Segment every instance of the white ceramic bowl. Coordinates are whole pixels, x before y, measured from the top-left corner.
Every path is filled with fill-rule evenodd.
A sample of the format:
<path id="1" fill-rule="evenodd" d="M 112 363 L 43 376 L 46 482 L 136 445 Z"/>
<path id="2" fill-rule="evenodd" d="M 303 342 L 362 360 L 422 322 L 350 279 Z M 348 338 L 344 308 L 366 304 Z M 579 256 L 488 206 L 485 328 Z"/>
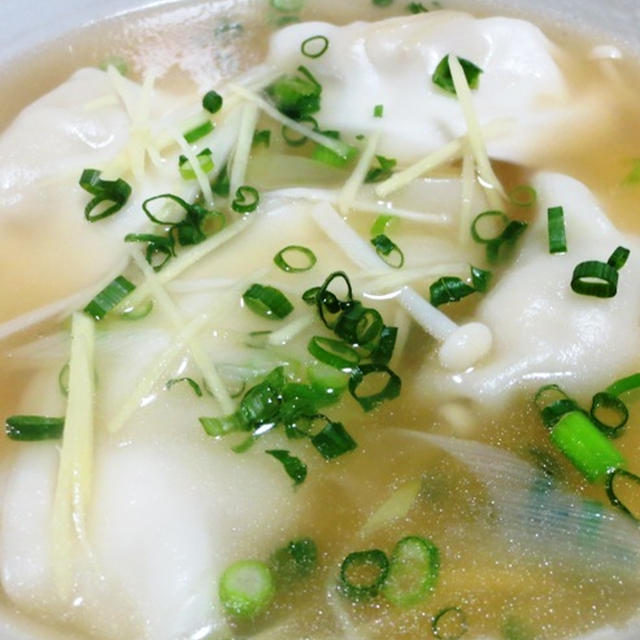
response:
<path id="1" fill-rule="evenodd" d="M 40 45 L 74 30 L 106 18 L 153 6 L 180 4 L 180 0 L 0 0 L 0 68 L 15 58 L 33 51 Z M 490 8 L 493 12 L 522 13 L 540 17 L 543 24 L 553 24 L 562 28 L 590 34 L 597 43 L 615 44 L 640 55 L 640 0 L 529 0 L 469 0 L 454 5 L 481 6 Z M 0 608 L 0 640 L 48 640 L 52 637 L 37 630 L 24 628 L 20 620 L 3 613 Z M 640 636 L 640 617 L 623 629 L 604 628 L 584 636 L 579 640 L 638 640 Z M 255 0 L 235 0 L 242 3 L 255 2 Z M 56 640 L 68 637 L 56 634 Z M 447 8 L 453 5 L 445 0 Z M 231 0 L 218 0 L 225 3 Z"/>

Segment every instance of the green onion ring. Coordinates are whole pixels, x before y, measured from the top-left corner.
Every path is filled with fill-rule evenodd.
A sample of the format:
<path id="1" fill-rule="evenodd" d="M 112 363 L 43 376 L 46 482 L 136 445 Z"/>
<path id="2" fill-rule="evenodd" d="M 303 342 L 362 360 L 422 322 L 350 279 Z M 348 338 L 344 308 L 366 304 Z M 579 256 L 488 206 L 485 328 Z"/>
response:
<path id="1" fill-rule="evenodd" d="M 340 591 L 353 601 L 365 600 L 376 596 L 384 583 L 389 572 L 389 562 L 385 553 L 377 548 L 369 550 L 353 552 L 348 555 L 341 564 L 339 582 Z M 373 569 L 377 572 L 370 580 L 354 580 L 349 577 L 349 573 L 360 568 Z"/>
<path id="2" fill-rule="evenodd" d="M 616 477 L 620 476 L 628 479 L 636 484 L 640 485 L 640 476 L 632 473 L 622 468 L 616 468 L 609 473 L 607 477 L 605 486 L 607 495 L 612 505 L 616 507 L 628 515 L 637 522 L 640 522 L 640 517 L 632 512 L 630 508 L 617 496 L 614 485 Z"/>
<path id="3" fill-rule="evenodd" d="M 313 336 L 308 344 L 308 350 L 318 361 L 345 372 L 351 372 L 358 365 L 360 358 L 356 351 L 342 341 L 319 336 Z"/>
<path id="4" fill-rule="evenodd" d="M 618 276 L 618 272 L 614 266 L 598 261 L 585 261 L 577 265 L 573 272 L 571 283 L 571 287 L 573 291 L 581 295 L 587 295 L 602 298 L 610 298 L 615 296 L 617 292 Z"/>
<path id="5" fill-rule="evenodd" d="M 322 35 L 317 35 L 307 38 L 301 45 L 301 50 L 302 54 L 309 58 L 315 59 L 321 57 L 327 50 L 329 46 L 329 39 Z"/>
<path id="6" fill-rule="evenodd" d="M 231 208 L 238 213 L 245 214 L 254 212 L 257 208 L 259 204 L 260 198 L 258 191 L 253 187 L 247 185 L 243 185 L 238 188 L 236 192 L 235 198 L 231 204 Z"/>
<path id="7" fill-rule="evenodd" d="M 305 272 L 313 268 L 317 261 L 315 254 L 307 247 L 296 245 L 289 245 L 278 252 L 274 258 L 274 263 L 282 270 L 288 273 L 296 273 Z M 307 264 L 301 267 L 297 267 L 288 262 L 285 258 L 286 253 L 298 253 L 303 255 L 307 260 Z"/>
<path id="8" fill-rule="evenodd" d="M 359 366 L 353 370 L 349 380 L 349 390 L 354 399 L 358 402 L 365 412 L 371 411 L 384 401 L 390 399 L 396 398 L 400 393 L 401 389 L 401 378 L 385 365 L 377 364 L 365 364 Z M 357 394 L 357 390 L 367 376 L 376 373 L 385 373 L 389 378 L 385 386 L 381 391 L 364 396 Z"/>
<path id="9" fill-rule="evenodd" d="M 613 394 L 605 392 L 599 392 L 593 396 L 590 412 L 591 419 L 601 431 L 611 438 L 616 438 L 621 435 L 629 419 L 629 412 L 627 407 L 623 401 Z M 608 424 L 600 420 L 597 416 L 598 409 L 602 408 L 614 411 L 619 417 L 619 421 L 614 424 Z"/>
<path id="10" fill-rule="evenodd" d="M 518 185 L 511 190 L 508 195 L 510 202 L 515 206 L 526 208 L 527 207 L 531 207 L 537 201 L 537 193 L 535 189 L 528 185 Z"/>
<path id="11" fill-rule="evenodd" d="M 440 640 L 457 640 L 463 636 L 468 630 L 468 626 L 465 613 L 460 607 L 452 606 L 441 610 L 432 620 L 431 626 L 434 637 Z M 440 625 L 446 624 L 454 624 L 458 628 L 452 633 L 446 632 L 440 629 Z M 451 621 L 452 616 L 454 618 L 452 623 Z M 442 634 L 447 633 L 447 635 Z"/>

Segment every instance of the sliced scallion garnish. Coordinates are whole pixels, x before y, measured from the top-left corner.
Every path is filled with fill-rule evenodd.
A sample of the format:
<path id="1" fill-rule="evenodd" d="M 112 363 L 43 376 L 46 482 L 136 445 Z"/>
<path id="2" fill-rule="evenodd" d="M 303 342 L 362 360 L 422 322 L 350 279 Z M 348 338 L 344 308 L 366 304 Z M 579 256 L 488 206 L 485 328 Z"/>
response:
<path id="1" fill-rule="evenodd" d="M 598 392 L 593 397 L 590 412 L 591 419 L 598 428 L 606 435 L 611 438 L 616 438 L 621 435 L 629 419 L 629 412 L 624 402 L 615 395 L 605 392 Z"/>
<path id="2" fill-rule="evenodd" d="M 270 0 L 271 6 L 275 9 L 279 11 L 286 12 L 292 12 L 299 11 L 304 5 L 304 0 Z"/>
<path id="3" fill-rule="evenodd" d="M 326 460 L 331 460 L 347 453 L 357 448 L 357 444 L 347 431 L 342 423 L 338 422 L 333 422 L 327 419 L 326 424 L 321 431 L 310 438 L 313 445 Z"/>
<path id="4" fill-rule="evenodd" d="M 114 308 L 135 289 L 135 285 L 123 276 L 118 276 L 93 298 L 83 311 L 98 321 L 101 320 Z"/>
<path id="5" fill-rule="evenodd" d="M 425 13 L 429 11 L 422 3 L 418 2 L 411 2 L 407 7 L 410 13 L 414 14 Z"/>
<path id="6" fill-rule="evenodd" d="M 343 561 L 341 565 L 339 580 L 339 588 L 343 594 L 353 601 L 359 601 L 369 599 L 377 596 L 389 573 L 389 562 L 385 553 L 377 548 L 369 550 L 350 553 Z"/>
<path id="7" fill-rule="evenodd" d="M 293 310 L 293 306 L 286 297 L 280 290 L 270 286 L 258 284 L 253 284 L 243 295 L 243 300 L 247 307 L 251 309 L 256 314 L 269 319 L 281 319 L 290 314 Z"/>
<path id="8" fill-rule="evenodd" d="M 571 285 L 572 290 L 578 294 L 604 298 L 614 297 L 617 293 L 618 271 L 625 265 L 630 253 L 628 249 L 619 246 L 614 251 L 606 263 L 598 261 L 586 261 L 578 264 L 575 268 L 572 276 Z"/>
<path id="9" fill-rule="evenodd" d="M 61 438 L 64 428 L 64 418 L 29 415 L 17 415 L 6 418 L 5 423 L 5 433 L 10 439 L 18 441 L 38 441 Z"/>
<path id="10" fill-rule="evenodd" d="M 162 236 L 155 234 L 128 234 L 124 237 L 125 242 L 144 242 L 148 243 L 145 251 L 145 256 L 147 263 L 151 265 L 155 271 L 161 270 L 168 260 L 175 256 L 175 251 L 174 247 L 175 243 L 172 235 Z"/>
<path id="11" fill-rule="evenodd" d="M 355 368 L 351 374 L 349 382 L 349 391 L 354 398 L 366 412 L 373 410 L 384 401 L 396 398 L 400 394 L 401 388 L 401 378 L 385 365 L 381 364 L 372 363 L 370 364 L 362 364 Z M 381 377 L 386 378 L 386 384 L 381 389 L 372 391 L 370 390 L 365 394 L 357 392 L 369 376 Z"/>
<path id="12" fill-rule="evenodd" d="M 196 381 L 189 377 L 181 377 L 179 378 L 173 378 L 167 381 L 166 386 L 165 384 L 167 390 L 171 389 L 175 385 L 182 382 L 186 382 L 191 388 L 197 397 L 202 397 L 203 393 L 201 387 Z"/>
<path id="13" fill-rule="evenodd" d="M 382 118 L 384 114 L 384 105 L 380 104 L 379 104 L 374 107 L 373 114 L 374 118 Z"/>
<path id="14" fill-rule="evenodd" d="M 212 184 L 212 189 L 213 193 L 221 197 L 225 198 L 229 196 L 230 192 L 230 180 L 228 172 L 228 166 L 226 163 L 221 169 L 216 179 Z"/>
<path id="15" fill-rule="evenodd" d="M 209 120 L 207 120 L 200 124 L 185 132 L 183 136 L 187 143 L 192 144 L 206 136 L 213 131 L 214 127 L 213 123 Z"/>
<path id="16" fill-rule="evenodd" d="M 476 292 L 485 292 L 489 285 L 492 275 L 490 271 L 484 270 L 477 267 L 471 266 L 471 274 L 472 286 L 457 277 L 445 276 L 440 278 L 430 286 L 430 301 L 433 306 L 439 306 L 446 303 L 456 302 Z"/>
<path id="17" fill-rule="evenodd" d="M 640 387 L 640 373 L 636 373 L 616 381 L 609 386 L 605 391 L 613 395 L 617 396 Z"/>
<path id="18" fill-rule="evenodd" d="M 360 358 L 357 351 L 342 341 L 320 336 L 314 336 L 308 344 L 308 351 L 319 361 L 323 363 L 345 372 L 351 372 L 358 365 Z"/>
<path id="19" fill-rule="evenodd" d="M 550 254 L 563 253 L 567 251 L 566 233 L 565 228 L 563 207 L 560 206 L 548 208 L 548 232 L 549 250 Z"/>
<path id="20" fill-rule="evenodd" d="M 456 92 L 449 65 L 449 55 L 447 55 L 438 64 L 432 76 L 432 82 L 447 92 L 456 96 Z M 480 75 L 484 71 L 472 62 L 466 59 L 458 57 L 458 60 L 461 66 L 470 89 L 477 89 L 479 82 Z"/>
<path id="21" fill-rule="evenodd" d="M 382 7 L 386 7 L 390 6 L 393 2 L 393 0 L 372 0 L 372 2 L 375 6 Z"/>
<path id="22" fill-rule="evenodd" d="M 94 222 L 112 215 L 118 212 L 126 203 L 132 191 L 131 186 L 121 178 L 111 181 L 100 179 L 101 171 L 94 169 L 84 169 L 79 180 L 79 185 L 86 191 L 94 196 L 85 207 L 84 212 L 85 217 L 89 222 Z M 93 213 L 96 207 L 104 203 L 108 203 L 106 207 L 101 209 L 98 213 Z"/>
<path id="23" fill-rule="evenodd" d="M 299 75 L 287 75 L 277 80 L 266 88 L 266 93 L 272 100 L 276 108 L 286 116 L 298 121 L 307 116 L 312 115 L 320 110 L 320 104 L 322 88 L 313 75 L 304 66 L 298 67 Z"/>
<path id="24" fill-rule="evenodd" d="M 266 450 L 265 453 L 272 456 L 281 463 L 286 473 L 293 481 L 295 486 L 302 484 L 306 478 L 307 474 L 307 465 L 297 457 L 292 455 L 286 450 Z"/>
<path id="25" fill-rule="evenodd" d="M 431 623 L 431 626 L 434 637 L 438 640 L 458 640 L 464 636 L 468 630 L 468 625 L 465 613 L 460 607 L 452 606 L 441 610 L 436 614 Z"/>
<path id="26" fill-rule="evenodd" d="M 275 592 L 275 585 L 270 569 L 265 563 L 255 560 L 243 560 L 233 564 L 225 570 L 220 579 L 219 588 L 219 597 L 224 609 L 227 614 L 240 618 L 254 618 L 268 607 L 273 599 Z"/>
<path id="27" fill-rule="evenodd" d="M 371 239 L 371 243 L 375 248 L 377 253 L 387 265 L 393 268 L 402 268 L 405 260 L 402 250 L 385 234 L 380 234 Z"/>
<path id="28" fill-rule="evenodd" d="M 375 155 L 379 166 L 369 169 L 365 177 L 365 183 L 368 184 L 380 182 L 390 178 L 397 163 L 396 159 L 383 157 L 385 156 Z"/>
<path id="29" fill-rule="evenodd" d="M 345 145 L 346 149 L 344 155 L 340 155 L 330 148 L 317 144 L 311 155 L 312 159 L 335 168 L 343 168 L 347 166 L 351 160 L 355 158 L 359 151 L 354 147 L 349 145 Z M 338 131 L 323 131 L 322 134 L 333 139 L 338 140 L 342 139 Z"/>
<path id="30" fill-rule="evenodd" d="M 213 114 L 217 113 L 221 109 L 223 105 L 223 97 L 219 93 L 214 90 L 210 90 L 203 96 L 202 103 L 203 108 L 207 111 Z"/>
<path id="31" fill-rule="evenodd" d="M 203 173 L 207 174 L 213 170 L 214 166 L 211 149 L 205 148 L 197 154 L 196 158 Z M 192 180 L 196 179 L 196 174 L 188 158 L 184 155 L 180 155 L 178 161 L 179 170 L 182 178 L 186 180 Z"/>
<path id="32" fill-rule="evenodd" d="M 267 129 L 255 131 L 252 142 L 252 146 L 258 146 L 262 144 L 267 148 L 271 147 L 270 146 L 271 138 L 271 130 Z"/>
<path id="33" fill-rule="evenodd" d="M 290 541 L 287 545 L 279 549 L 272 554 L 270 561 L 270 565 L 278 583 L 291 584 L 299 580 L 307 577 L 313 572 L 317 565 L 318 550 L 314 541 L 310 538 L 303 538 Z"/>
<path id="34" fill-rule="evenodd" d="M 638 499 L 640 496 L 640 476 L 621 468 L 617 468 L 610 471 L 607 477 L 606 484 L 606 492 L 611 504 L 619 509 L 628 515 L 636 521 L 640 521 L 640 502 Z M 623 481 L 627 481 L 627 489 L 632 486 L 633 494 L 624 500 L 619 494 L 622 492 L 623 487 L 621 485 Z"/>
<path id="35" fill-rule="evenodd" d="M 231 208 L 238 213 L 245 214 L 254 212 L 257 208 L 259 204 L 260 198 L 258 191 L 253 187 L 247 185 L 243 185 L 238 188 L 236 192 L 235 197 L 231 204 Z"/>
<path id="36" fill-rule="evenodd" d="M 551 430 L 551 440 L 556 446 L 591 483 L 603 478 L 613 469 L 618 468 L 624 464 L 624 458 L 611 442 L 593 423 L 582 411 L 570 411 L 562 416 Z"/>
<path id="37" fill-rule="evenodd" d="M 498 260 L 502 247 L 513 245 L 520 236 L 527 229 L 527 223 L 515 220 L 510 220 L 502 211 L 490 210 L 480 214 L 473 220 L 470 231 L 471 235 L 475 242 L 486 245 L 486 255 L 489 262 L 494 263 Z M 497 223 L 498 227 L 493 233 L 480 230 L 480 227 L 488 223 Z"/>
<path id="38" fill-rule="evenodd" d="M 518 185 L 511 190 L 508 195 L 510 203 L 522 208 L 530 207 L 537 201 L 537 193 L 535 189 L 528 185 Z"/>
<path id="39" fill-rule="evenodd" d="M 121 312 L 120 316 L 123 320 L 136 321 L 144 318 L 150 314 L 153 309 L 154 303 L 152 299 L 149 299 L 134 306 L 127 307 Z"/>
<path id="40" fill-rule="evenodd" d="M 370 230 L 370 234 L 374 237 L 385 233 L 389 225 L 395 220 L 394 216 L 382 214 L 376 218 Z"/>
<path id="41" fill-rule="evenodd" d="M 439 572 L 439 549 L 430 541 L 420 536 L 407 536 L 399 541 L 392 552 L 388 576 L 382 588 L 383 595 L 395 605 L 406 607 L 415 605 L 424 599 L 435 586 Z"/>
<path id="42" fill-rule="evenodd" d="M 296 273 L 305 272 L 313 268 L 317 261 L 315 254 L 307 247 L 296 245 L 289 245 L 278 252 L 274 257 L 274 263 L 282 270 L 288 273 Z M 302 256 L 303 264 L 299 266 L 294 260 L 294 265 L 290 261 L 292 254 Z M 285 256 L 290 256 L 289 261 Z"/>
<path id="43" fill-rule="evenodd" d="M 309 58 L 315 59 L 321 57 L 326 52 L 329 47 L 329 39 L 322 35 L 317 35 L 308 38 L 301 43 L 301 50 L 302 54 Z"/>

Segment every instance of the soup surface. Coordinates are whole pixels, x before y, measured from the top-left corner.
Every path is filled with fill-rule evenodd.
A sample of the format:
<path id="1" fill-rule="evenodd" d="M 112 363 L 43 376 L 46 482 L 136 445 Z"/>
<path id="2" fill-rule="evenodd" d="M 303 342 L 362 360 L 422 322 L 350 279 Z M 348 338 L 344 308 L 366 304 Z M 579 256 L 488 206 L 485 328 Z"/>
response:
<path id="1" fill-rule="evenodd" d="M 2 532 L 0 536 L 4 616 L 39 637 L 118 638 L 571 638 L 633 621 L 640 598 L 640 539 L 634 520 L 638 464 L 637 347 L 639 253 L 637 68 L 624 54 L 575 35 L 570 39 L 516 17 L 470 16 L 456 4 L 276 1 L 187 3 L 114 18 L 52 44 L 4 74 L 0 155 L 0 406 L 8 421 L 2 452 Z M 606 290 L 575 286 L 575 267 L 587 261 L 601 265 L 581 278 Z M 245 580 L 223 587 L 245 559 L 258 562 Z M 435 68 L 447 54 L 463 61 L 445 66 L 445 89 L 434 82 Z"/>

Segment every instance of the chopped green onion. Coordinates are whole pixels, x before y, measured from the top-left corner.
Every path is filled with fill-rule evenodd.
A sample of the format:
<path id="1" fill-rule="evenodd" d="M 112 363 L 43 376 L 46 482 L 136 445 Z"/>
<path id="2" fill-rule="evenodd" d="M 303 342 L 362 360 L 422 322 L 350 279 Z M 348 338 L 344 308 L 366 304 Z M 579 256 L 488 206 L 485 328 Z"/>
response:
<path id="1" fill-rule="evenodd" d="M 620 270 L 626 263 L 630 254 L 630 252 L 627 248 L 619 246 L 614 251 L 608 260 L 607 264 L 617 270 Z"/>
<path id="2" fill-rule="evenodd" d="M 313 160 L 320 162 L 332 167 L 339 168 L 343 168 L 359 153 L 355 147 L 344 144 L 345 149 L 343 154 L 339 154 L 335 151 L 327 147 L 317 144 L 314 149 L 311 156 Z M 340 140 L 340 133 L 333 131 L 322 132 L 325 136 Z"/>
<path id="3" fill-rule="evenodd" d="M 228 197 L 230 193 L 230 180 L 228 172 L 228 166 L 229 165 L 225 164 L 220 171 L 217 177 L 211 186 L 214 194 L 224 198 Z"/>
<path id="4" fill-rule="evenodd" d="M 486 292 L 490 283 L 492 276 L 491 272 L 471 265 L 471 277 L 473 286 L 477 292 Z"/>
<path id="5" fill-rule="evenodd" d="M 354 398 L 360 405 L 364 411 L 371 411 L 384 401 L 395 398 L 400 394 L 401 388 L 401 378 L 385 365 L 372 363 L 373 364 L 363 364 L 354 369 L 350 377 L 349 384 L 349 391 Z M 387 375 L 388 379 L 385 385 L 381 390 L 365 395 L 361 395 L 357 393 L 358 389 L 363 383 L 367 377 L 376 374 L 382 374 Z"/>
<path id="6" fill-rule="evenodd" d="M 557 447 L 590 482 L 594 482 L 603 478 L 613 469 L 617 468 L 624 464 L 624 458 L 611 442 L 593 423 L 582 411 L 573 411 L 564 414 L 557 422 L 551 431 L 551 440 Z"/>
<path id="7" fill-rule="evenodd" d="M 611 384 L 605 391 L 613 395 L 617 396 L 640 387 L 640 373 L 636 373 L 619 380 Z"/>
<path id="8" fill-rule="evenodd" d="M 207 111 L 213 114 L 217 113 L 221 109 L 223 105 L 223 97 L 219 93 L 214 90 L 210 90 L 203 96 L 202 103 L 203 108 Z"/>
<path id="9" fill-rule="evenodd" d="M 432 79 L 433 83 L 442 88 L 445 92 L 456 95 L 456 92 L 449 65 L 449 55 L 446 55 L 438 64 L 433 74 Z M 480 74 L 483 73 L 483 70 L 470 61 L 463 58 L 457 57 L 461 66 L 468 84 L 471 89 L 475 89 L 478 87 Z"/>
<path id="10" fill-rule="evenodd" d="M 573 399 L 569 398 L 563 390 L 557 384 L 550 384 L 540 388 L 534 397 L 534 401 L 540 413 L 544 426 L 548 429 L 552 429 L 560 419 L 566 414 L 574 411 L 579 410 L 579 406 Z"/>
<path id="11" fill-rule="evenodd" d="M 357 448 L 357 443 L 346 430 L 343 424 L 339 422 L 332 422 L 327 419 L 327 423 L 323 429 L 315 435 L 311 437 L 311 443 L 326 460 L 331 460 L 347 453 Z"/>
<path id="12" fill-rule="evenodd" d="M 624 402 L 615 395 L 605 392 L 599 392 L 593 396 L 590 412 L 591 419 L 598 428 L 606 435 L 611 438 L 616 438 L 621 435 L 629 419 L 629 412 Z M 613 413 L 613 420 L 610 418 Z"/>
<path id="13" fill-rule="evenodd" d="M 384 326 L 380 334 L 378 344 L 375 350 L 371 354 L 371 358 L 374 363 L 384 365 L 388 364 L 393 354 L 397 338 L 398 329 L 395 327 Z"/>
<path id="14" fill-rule="evenodd" d="M 318 35 L 307 38 L 301 45 L 301 53 L 307 57 L 315 59 L 321 57 L 327 50 L 329 46 L 329 41 L 324 35 Z"/>
<path id="15" fill-rule="evenodd" d="M 627 174 L 622 182 L 622 186 L 629 186 L 636 185 L 640 183 L 640 158 L 636 158 L 631 160 L 632 164 L 632 168 L 628 174 Z"/>
<path id="16" fill-rule="evenodd" d="M 513 205 L 524 208 L 533 206 L 537 199 L 537 193 L 535 189 L 528 185 L 518 185 L 511 190 L 508 195 L 510 201 Z"/>
<path id="17" fill-rule="evenodd" d="M 206 148 L 199 152 L 196 157 L 201 169 L 206 174 L 213 170 L 214 166 L 211 149 Z M 196 174 L 188 158 L 184 155 L 180 155 L 178 162 L 180 173 L 183 179 L 188 180 L 196 179 Z"/>
<path id="18" fill-rule="evenodd" d="M 274 257 L 274 263 L 282 270 L 288 273 L 294 273 L 305 272 L 313 268 L 317 261 L 315 254 L 307 247 L 296 245 L 289 245 L 278 252 Z M 285 257 L 286 254 L 300 254 L 306 263 L 299 266 L 290 263 Z"/>
<path id="19" fill-rule="evenodd" d="M 293 306 L 282 292 L 274 287 L 257 284 L 253 284 L 243 295 L 243 300 L 247 307 L 257 314 L 263 317 L 273 319 L 283 319 L 293 311 Z"/>
<path id="20" fill-rule="evenodd" d="M 281 112 L 292 119 L 297 120 L 318 112 L 320 107 L 322 88 L 313 75 L 305 67 L 299 66 L 298 70 L 301 75 L 287 75 L 277 80 L 266 88 L 266 92 L 273 102 L 275 107 Z"/>
<path id="21" fill-rule="evenodd" d="M 392 215 L 386 215 L 382 214 L 376 218 L 370 230 L 370 234 L 375 237 L 379 235 L 384 234 L 387 228 L 396 218 Z"/>
<path id="22" fill-rule="evenodd" d="M 389 158 L 379 155 L 375 155 L 379 166 L 372 168 L 367 172 L 364 182 L 367 184 L 380 182 L 390 178 L 397 163 L 396 159 Z"/>
<path id="23" fill-rule="evenodd" d="M 318 360 L 323 363 L 345 372 L 351 372 L 358 365 L 360 358 L 357 352 L 342 341 L 324 337 L 314 336 L 310 341 L 308 345 L 308 351 Z"/>
<path id="24" fill-rule="evenodd" d="M 147 242 L 145 256 L 147 263 L 151 265 L 155 271 L 159 271 L 166 263 L 170 259 L 175 256 L 175 251 L 174 247 L 175 243 L 172 235 L 166 236 L 162 236 L 154 234 L 128 234 L 124 237 L 125 242 Z M 161 256 L 162 260 L 157 260 L 155 256 Z"/>
<path id="25" fill-rule="evenodd" d="M 390 6 L 393 2 L 393 0 L 372 0 L 373 4 L 379 7 L 386 7 Z"/>
<path id="26" fill-rule="evenodd" d="M 126 203 L 132 191 L 131 186 L 126 182 L 119 178 L 113 181 L 102 180 L 100 177 L 101 171 L 94 169 L 84 169 L 79 180 L 79 185 L 86 191 L 94 196 L 85 207 L 84 212 L 85 217 L 89 222 L 94 222 L 112 215 L 118 212 Z M 93 214 L 93 210 L 104 202 L 113 203 L 97 213 Z"/>
<path id="27" fill-rule="evenodd" d="M 499 257 L 500 251 L 503 246 L 512 246 L 527 228 L 527 223 L 515 220 L 510 220 L 503 212 L 495 210 L 490 210 L 479 214 L 474 220 L 470 229 L 472 238 L 477 242 L 486 245 L 486 254 L 489 262 L 495 263 Z M 493 218 L 498 218 L 498 222 L 502 224 L 501 231 L 488 236 L 480 234 L 478 227 L 481 222 Z"/>
<path id="28" fill-rule="evenodd" d="M 290 12 L 299 11 L 304 5 L 304 0 L 270 0 L 271 6 L 275 9 L 279 11 L 286 12 Z"/>
<path id="29" fill-rule="evenodd" d="M 63 396 L 68 397 L 69 383 L 69 379 L 70 369 L 69 362 L 66 362 L 61 368 L 58 375 L 58 382 L 59 388 Z"/>
<path id="30" fill-rule="evenodd" d="M 407 536 L 399 541 L 392 552 L 388 576 L 382 588 L 383 595 L 392 603 L 399 606 L 412 606 L 423 600 L 434 587 L 438 577 L 439 569 L 439 550 L 430 540 L 417 536 Z"/>
<path id="31" fill-rule="evenodd" d="M 621 468 L 613 469 L 608 475 L 606 483 L 606 493 L 612 505 L 618 508 L 631 517 L 636 521 L 640 521 L 640 505 L 637 498 L 640 481 L 639 476 Z M 619 495 L 620 490 L 615 488 L 616 479 L 622 479 L 627 480 L 629 484 L 633 486 L 635 496 L 629 496 L 636 498 L 631 505 L 631 499 L 623 500 Z"/>
<path id="32" fill-rule="evenodd" d="M 566 235 L 564 219 L 564 212 L 563 207 L 553 207 L 548 209 L 548 232 L 549 250 L 550 254 L 563 253 L 567 251 Z"/>
<path id="33" fill-rule="evenodd" d="M 114 308 L 135 289 L 135 286 L 123 276 L 118 276 L 93 298 L 83 311 L 98 321 L 101 320 Z"/>
<path id="34" fill-rule="evenodd" d="M 429 11 L 422 3 L 416 2 L 412 2 L 408 4 L 408 9 L 410 13 L 415 14 L 424 13 Z"/>
<path id="35" fill-rule="evenodd" d="M 253 187 L 245 185 L 239 187 L 236 192 L 235 198 L 230 206 L 236 212 L 244 214 L 253 212 L 257 209 L 260 199 L 258 191 Z"/>
<path id="36" fill-rule="evenodd" d="M 335 325 L 334 330 L 337 335 L 344 340 L 352 345 L 357 346 L 369 351 L 375 349 L 384 326 L 384 322 L 379 312 L 372 308 L 366 308 L 359 302 L 355 302 L 344 308 Z"/>
<path id="37" fill-rule="evenodd" d="M 266 450 L 265 453 L 272 456 L 281 463 L 286 473 L 294 482 L 294 486 L 297 486 L 303 483 L 307 475 L 307 466 L 297 457 L 293 456 L 286 450 Z"/>
<path id="38" fill-rule="evenodd" d="M 266 148 L 270 147 L 271 136 L 271 132 L 268 128 L 263 130 L 257 131 L 253 134 L 252 146 L 257 146 L 263 144 Z"/>
<path id="39" fill-rule="evenodd" d="M 226 613 L 239 618 L 253 618 L 264 611 L 272 601 L 275 593 L 275 584 L 269 568 L 265 563 L 255 560 L 242 560 L 231 565 L 224 571 L 219 584 L 219 598 Z"/>
<path id="40" fill-rule="evenodd" d="M 125 59 L 120 56 L 115 55 L 111 55 L 107 57 L 100 63 L 99 68 L 105 72 L 108 68 L 108 67 L 113 66 L 122 76 L 126 76 L 128 72 L 128 65 Z"/>
<path id="41" fill-rule="evenodd" d="M 374 107 L 373 114 L 374 118 L 382 118 L 384 114 L 384 105 L 380 104 L 379 104 Z"/>
<path id="42" fill-rule="evenodd" d="M 182 382 L 187 382 L 192 389 L 196 396 L 200 397 L 204 396 L 202 390 L 198 383 L 190 377 L 183 377 L 179 378 L 174 378 L 167 381 L 166 386 L 167 390 L 171 389 L 175 384 Z"/>
<path id="43" fill-rule="evenodd" d="M 384 234 L 376 235 L 371 241 L 371 243 L 375 248 L 377 253 L 383 260 L 386 264 L 394 268 L 401 268 L 404 264 L 405 259 L 402 251 L 389 237 Z M 395 255 L 395 259 L 391 258 Z"/>
<path id="44" fill-rule="evenodd" d="M 6 418 L 5 423 L 5 430 L 6 434 L 10 439 L 18 441 L 38 441 L 61 438 L 64 427 L 64 418 L 51 417 L 28 415 L 17 415 Z"/>
<path id="45" fill-rule="evenodd" d="M 457 302 L 463 298 L 476 292 L 475 288 L 469 285 L 459 278 L 450 276 L 444 276 L 439 279 L 430 285 L 430 301 L 432 305 L 436 307 L 446 303 Z"/>
<path id="46" fill-rule="evenodd" d="M 468 630 L 467 620 L 463 610 L 459 607 L 447 607 L 436 614 L 432 621 L 431 626 L 434 637 L 439 640 L 459 640 Z"/>
<path id="47" fill-rule="evenodd" d="M 291 24 L 300 22 L 300 17 L 297 15 L 286 15 L 282 16 L 278 16 L 274 22 L 276 28 L 282 28 Z"/>
<path id="48" fill-rule="evenodd" d="M 310 538 L 302 538 L 300 539 L 291 541 L 285 546 L 277 550 L 271 557 L 270 562 L 272 570 L 277 582 L 281 582 L 285 584 L 290 584 L 298 580 L 308 577 L 316 568 L 318 553 L 316 543 Z"/>
<path id="49" fill-rule="evenodd" d="M 189 130 L 183 134 L 183 136 L 187 143 L 192 144 L 201 139 L 213 131 L 214 127 L 213 123 L 209 119 L 201 124 Z"/>
<path id="50" fill-rule="evenodd" d="M 231 414 L 231 415 L 218 418 L 219 417 L 200 417 L 199 421 L 207 434 L 212 437 L 219 437 L 238 431 L 246 430 L 246 426 L 240 418 L 235 414 Z"/>
<path id="51" fill-rule="evenodd" d="M 385 581 L 389 572 L 389 562 L 385 553 L 377 548 L 369 550 L 350 553 L 344 560 L 341 565 L 339 581 L 339 585 L 341 592 L 353 601 L 365 600 L 377 596 Z"/>
<path id="52" fill-rule="evenodd" d="M 571 283 L 572 290 L 578 294 L 604 298 L 614 297 L 617 293 L 618 275 L 618 271 L 609 264 L 598 261 L 585 261 L 577 265 L 573 272 Z"/>
<path id="53" fill-rule="evenodd" d="M 306 369 L 312 389 L 324 398 L 328 402 L 335 402 L 347 388 L 348 384 L 348 375 L 326 365 L 319 364 Z"/>
<path id="54" fill-rule="evenodd" d="M 325 314 L 336 314 L 343 310 L 347 304 L 353 301 L 352 287 L 348 276 L 343 271 L 337 271 L 330 274 L 321 286 L 315 293 L 315 300 L 320 318 L 327 328 L 333 329 L 335 325 L 335 320 Z M 345 283 L 347 287 L 347 300 L 343 301 L 339 300 L 336 295 L 329 291 L 329 287 L 335 279 L 342 279 Z M 303 300 L 305 295 L 309 297 L 309 290 L 303 294 Z"/>
<path id="55" fill-rule="evenodd" d="M 137 305 L 125 308 L 120 315 L 121 320 L 136 321 L 144 318 L 150 314 L 154 307 L 154 303 L 152 299 L 149 299 Z"/>

